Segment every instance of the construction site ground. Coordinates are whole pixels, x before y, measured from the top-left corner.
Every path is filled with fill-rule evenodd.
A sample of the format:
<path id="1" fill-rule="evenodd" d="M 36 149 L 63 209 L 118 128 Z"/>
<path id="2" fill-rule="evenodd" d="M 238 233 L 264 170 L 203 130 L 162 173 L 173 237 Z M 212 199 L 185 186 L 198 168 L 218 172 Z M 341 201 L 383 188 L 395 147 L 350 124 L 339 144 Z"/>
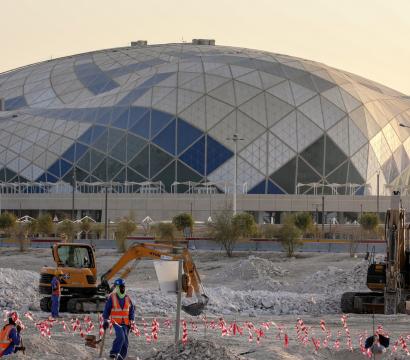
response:
<path id="1" fill-rule="evenodd" d="M 141 336 L 130 335 L 129 359 L 233 359 L 240 355 L 243 359 L 360 359 L 365 357 L 360 350 L 359 342 L 373 331 L 373 315 L 348 315 L 344 327 L 339 309 L 340 295 L 346 291 L 365 291 L 367 263 L 360 253 L 355 259 L 346 254 L 312 253 L 299 253 L 293 258 L 287 258 L 284 253 L 252 252 L 236 252 L 233 258 L 227 258 L 223 252 L 192 251 L 193 257 L 210 300 L 206 313 L 206 323 L 203 317 L 195 318 L 181 314 L 187 325 L 187 336 L 189 341 L 181 353 L 171 346 L 174 340 L 174 327 L 176 296 L 160 293 L 152 261 L 139 261 L 126 281 L 128 291 L 136 306 L 137 324 Z M 13 356 L 22 359 L 93 359 L 98 357 L 97 350 L 85 347 L 85 343 L 78 330 L 72 331 L 72 320 L 78 319 L 85 328 L 84 315 L 64 314 L 50 330 L 50 337 L 41 335 L 38 324 L 50 315 L 39 311 L 38 272 L 43 265 L 54 265 L 50 249 L 37 249 L 22 253 L 10 248 L 0 248 L 0 311 L 16 309 L 21 314 L 26 328 L 23 333 L 26 353 Z M 389 359 L 404 359 L 410 330 L 408 315 L 383 316 L 375 314 L 375 327 L 380 323 L 390 336 L 392 343 L 384 358 Z M 99 273 L 106 271 L 121 256 L 114 250 L 97 250 L 97 264 Z M 152 336 L 152 319 L 158 320 L 159 329 L 157 342 Z M 106 358 L 114 336 L 110 335 L 106 338 L 104 354 Z M 98 336 L 98 324 L 97 315 L 93 314 L 90 319 L 96 327 L 90 333 Z M 27 312 L 32 314 L 34 321 L 24 316 Z M 234 335 L 233 328 L 235 322 L 239 327 Z M 353 352 L 349 347 L 349 338 L 352 342 Z M 66 331 L 62 328 L 65 321 Z"/>

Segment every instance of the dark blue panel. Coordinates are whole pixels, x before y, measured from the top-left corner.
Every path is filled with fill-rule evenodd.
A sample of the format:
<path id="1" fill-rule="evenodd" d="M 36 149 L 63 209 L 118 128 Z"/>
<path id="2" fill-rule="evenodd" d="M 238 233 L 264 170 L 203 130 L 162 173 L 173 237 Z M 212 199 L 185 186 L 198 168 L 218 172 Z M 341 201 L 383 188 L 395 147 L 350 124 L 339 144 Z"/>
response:
<path id="1" fill-rule="evenodd" d="M 267 193 L 270 194 L 284 194 L 286 193 L 275 184 L 269 181 L 268 182 L 268 189 Z"/>
<path id="2" fill-rule="evenodd" d="M 60 161 L 61 176 L 59 177 L 63 177 L 72 167 L 72 164 L 71 164 L 66 161 L 62 159 Z"/>
<path id="3" fill-rule="evenodd" d="M 58 160 L 54 163 L 54 164 L 49 167 L 48 171 L 49 173 L 57 178 L 61 178 L 71 169 L 72 165 L 68 162 L 62 159 Z"/>
<path id="4" fill-rule="evenodd" d="M 143 116 L 148 114 L 148 120 L 149 118 L 149 109 L 141 107 L 131 107 L 129 113 L 129 123 L 128 127 L 130 128 L 134 126 Z"/>
<path id="5" fill-rule="evenodd" d="M 127 107 L 114 107 L 113 109 L 111 122 L 112 126 L 123 129 L 127 129 L 128 127 L 129 108 Z"/>
<path id="6" fill-rule="evenodd" d="M 153 86 L 164 80 L 170 76 L 175 73 L 162 73 L 153 76 L 149 78 L 141 84 L 136 88 L 132 90 L 123 98 L 119 101 L 117 105 L 120 106 L 125 106 L 130 105 L 143 95 Z"/>
<path id="7" fill-rule="evenodd" d="M 153 142 L 170 153 L 175 155 L 175 139 L 176 121 L 174 120 L 153 139 Z"/>
<path id="8" fill-rule="evenodd" d="M 185 149 L 201 136 L 204 134 L 202 133 L 203 132 L 189 124 L 185 121 L 181 119 L 178 119 L 178 154 L 185 150 Z"/>
<path id="9" fill-rule="evenodd" d="M 45 173 L 42 175 L 37 179 L 36 178 L 36 182 L 50 182 L 54 183 L 58 181 L 58 178 L 54 176 L 53 175 L 48 173 Z"/>
<path id="10" fill-rule="evenodd" d="M 144 87 L 145 88 L 136 88 L 132 90 L 123 98 L 116 104 L 119 106 L 128 106 L 132 105 L 135 101 L 145 94 L 149 89 Z"/>
<path id="11" fill-rule="evenodd" d="M 355 195 L 363 196 L 365 191 L 365 186 L 362 186 L 360 187 L 356 190 Z"/>
<path id="12" fill-rule="evenodd" d="M 60 178 L 60 162 L 58 159 L 54 164 L 49 167 L 48 171 L 53 175 L 58 178 L 59 176 Z"/>
<path id="13" fill-rule="evenodd" d="M 75 159 L 76 161 L 81 158 L 88 149 L 88 147 L 79 143 L 76 143 L 76 150 Z"/>
<path id="14" fill-rule="evenodd" d="M 91 127 L 83 133 L 79 138 L 78 141 L 80 141 L 86 144 L 90 144 L 92 139 L 92 127 Z"/>
<path id="15" fill-rule="evenodd" d="M 96 94 L 100 94 L 114 89 L 118 87 L 118 85 L 112 80 L 106 81 L 106 79 L 102 79 L 98 77 L 93 81 L 91 82 L 88 88 L 92 93 Z"/>
<path id="16" fill-rule="evenodd" d="M 108 108 L 103 107 L 101 108 L 100 108 L 97 114 L 96 121 L 96 123 L 103 125 L 106 125 L 110 123 L 111 119 L 112 111 L 112 107 L 106 107 Z"/>
<path id="17" fill-rule="evenodd" d="M 81 121 L 92 123 L 95 123 L 98 110 L 98 108 L 87 108 L 82 111 L 82 117 Z"/>
<path id="18" fill-rule="evenodd" d="M 74 70 L 80 82 L 89 90 L 95 95 L 111 90 L 120 86 L 115 82 L 104 72 L 94 63 L 83 63 L 74 65 Z"/>
<path id="19" fill-rule="evenodd" d="M 166 63 L 166 61 L 156 58 L 143 62 L 140 62 L 124 66 L 106 71 L 107 74 L 112 77 L 116 77 L 128 74 L 137 71 L 145 69 L 153 66 L 158 65 L 165 63 Z"/>
<path id="20" fill-rule="evenodd" d="M 259 183 L 259 184 L 254 187 L 249 191 L 247 192 L 250 194 L 265 194 L 266 192 L 266 180 L 264 180 Z"/>
<path id="21" fill-rule="evenodd" d="M 62 158 L 63 158 L 72 162 L 74 162 L 75 158 L 75 144 L 73 144 L 62 154 Z"/>
<path id="22" fill-rule="evenodd" d="M 233 156 L 233 152 L 231 151 L 208 135 L 207 138 L 207 174 L 209 174 L 230 158 Z"/>
<path id="23" fill-rule="evenodd" d="M 149 138 L 150 128 L 150 114 L 148 111 L 138 122 L 129 129 L 130 132 L 141 136 L 147 139 Z"/>
<path id="24" fill-rule="evenodd" d="M 174 118 L 173 115 L 160 111 L 152 109 L 151 114 L 151 138 L 152 138 L 157 135 L 158 132 Z"/>
<path id="25" fill-rule="evenodd" d="M 180 160 L 181 160 L 192 168 L 194 169 L 202 175 L 204 175 L 205 171 L 205 137 L 203 137 L 198 141 L 184 153 L 180 156 Z"/>
<path id="26" fill-rule="evenodd" d="M 16 97 L 8 99 L 5 100 L 5 109 L 9 111 L 19 109 L 24 107 L 27 106 L 27 103 L 24 96 L 19 96 L 17 97 Z"/>

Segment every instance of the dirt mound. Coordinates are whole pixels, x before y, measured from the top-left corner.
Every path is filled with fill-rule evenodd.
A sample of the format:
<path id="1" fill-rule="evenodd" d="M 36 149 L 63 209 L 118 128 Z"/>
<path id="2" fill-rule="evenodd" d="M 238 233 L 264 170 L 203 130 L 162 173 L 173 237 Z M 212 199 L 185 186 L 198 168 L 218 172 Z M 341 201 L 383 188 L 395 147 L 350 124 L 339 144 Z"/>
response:
<path id="1" fill-rule="evenodd" d="M 223 272 L 221 272 L 217 275 L 222 279 L 225 280 L 234 278 L 238 280 L 242 280 L 246 281 L 266 277 L 274 277 L 278 276 L 282 277 L 289 273 L 288 271 L 283 269 L 275 264 L 270 260 L 254 256 L 250 256 L 246 259 L 242 259 L 226 266 Z"/>
<path id="2" fill-rule="evenodd" d="M 301 286 L 300 291 L 304 293 L 327 294 L 343 293 L 349 291 L 355 291 L 368 290 L 366 286 L 366 280 L 368 265 L 367 261 L 363 261 L 356 265 L 351 270 L 337 268 L 333 266 L 329 266 L 323 270 L 315 272 L 314 274 L 305 278 Z"/>
<path id="3" fill-rule="evenodd" d="M 29 336 L 23 332 L 24 345 L 26 348 L 25 354 L 19 352 L 11 358 L 38 360 L 72 359 L 85 360 L 94 358 L 88 349 L 81 343 L 76 344 L 72 341 L 60 337 L 49 339 L 36 334 Z"/>
<path id="4" fill-rule="evenodd" d="M 185 347 L 181 344 L 176 348 L 174 344 L 169 346 L 164 350 L 160 351 L 155 354 L 144 359 L 146 360 L 150 359 L 155 360 L 178 360 L 182 359 L 205 360 L 238 360 L 244 358 L 236 355 L 225 347 L 208 340 L 197 340 L 189 339 Z"/>
<path id="5" fill-rule="evenodd" d="M 39 274 L 35 272 L 24 270 L 19 270 L 7 268 L 0 268 L 0 310 L 18 310 L 22 311 L 33 310 L 39 310 L 39 295 L 38 290 Z"/>

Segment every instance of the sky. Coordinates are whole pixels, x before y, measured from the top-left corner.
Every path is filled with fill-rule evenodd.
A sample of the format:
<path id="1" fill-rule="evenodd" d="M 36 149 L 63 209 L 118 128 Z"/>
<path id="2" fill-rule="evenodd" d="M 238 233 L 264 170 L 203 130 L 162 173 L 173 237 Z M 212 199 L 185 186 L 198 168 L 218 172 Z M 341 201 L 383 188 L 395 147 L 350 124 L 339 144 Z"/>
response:
<path id="1" fill-rule="evenodd" d="M 142 39 L 152 44 L 189 41 L 193 38 L 214 38 L 217 44 L 250 48 L 295 56 L 324 63 L 330 66 L 357 74 L 391 87 L 406 94 L 410 94 L 410 43 L 408 39 L 410 32 L 410 0 L 387 1 L 383 0 L 210 0 L 203 1 L 187 0 L 18 0 L 0 0 L 0 72 L 52 58 L 95 50 L 129 45 L 130 41 Z"/>

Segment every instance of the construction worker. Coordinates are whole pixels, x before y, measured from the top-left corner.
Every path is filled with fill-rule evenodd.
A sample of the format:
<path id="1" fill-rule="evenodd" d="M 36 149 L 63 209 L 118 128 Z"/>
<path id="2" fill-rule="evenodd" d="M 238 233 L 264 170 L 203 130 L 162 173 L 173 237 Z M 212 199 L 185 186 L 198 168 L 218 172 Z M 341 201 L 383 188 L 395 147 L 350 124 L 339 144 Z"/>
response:
<path id="1" fill-rule="evenodd" d="M 116 336 L 113 342 L 111 351 L 110 352 L 110 358 L 119 359 L 125 359 L 128 351 L 128 335 L 134 321 L 135 315 L 134 307 L 129 296 L 126 293 L 124 280 L 119 278 L 115 280 L 114 284 L 115 286 L 114 290 L 108 297 L 103 314 L 104 323 L 103 324 L 104 330 L 107 330 L 109 326 L 109 319 L 113 324 Z"/>
<path id="2" fill-rule="evenodd" d="M 8 324 L 5 325 L 0 332 L 0 357 L 13 354 L 20 350 L 24 351 L 26 349 L 20 345 L 21 341 L 20 331 L 21 333 L 21 325 L 17 324 L 18 320 L 18 316 L 17 312 L 11 312 L 8 316 Z"/>
<path id="3" fill-rule="evenodd" d="M 63 273 L 61 272 L 56 275 L 53 278 L 51 282 L 52 295 L 51 298 L 52 303 L 51 310 L 51 314 L 52 318 L 56 318 L 59 317 L 60 300 L 61 294 L 61 278 Z"/>
<path id="4" fill-rule="evenodd" d="M 390 341 L 389 337 L 383 335 L 377 332 L 372 336 L 368 337 L 365 342 L 365 347 L 366 349 L 370 349 L 371 353 L 375 355 L 375 356 L 379 355 L 384 354 L 389 346 Z"/>

